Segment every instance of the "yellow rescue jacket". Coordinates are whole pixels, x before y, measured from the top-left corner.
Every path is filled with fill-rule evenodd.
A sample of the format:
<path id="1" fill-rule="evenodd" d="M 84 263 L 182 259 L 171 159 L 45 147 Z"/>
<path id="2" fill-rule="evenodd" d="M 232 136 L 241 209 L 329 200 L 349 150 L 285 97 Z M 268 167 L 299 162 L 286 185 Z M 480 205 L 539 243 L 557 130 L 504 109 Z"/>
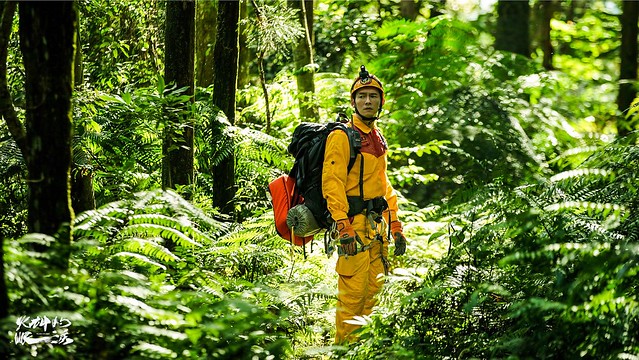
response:
<path id="1" fill-rule="evenodd" d="M 386 173 L 387 165 L 387 151 L 388 147 L 383 137 L 375 125 L 371 128 L 363 122 L 359 115 L 353 114 L 353 124 L 360 134 L 362 139 L 361 157 L 359 154 L 350 172 L 347 169 L 350 157 L 350 147 L 348 138 L 345 132 L 340 130 L 333 131 L 327 138 L 323 165 L 322 182 L 323 195 L 327 202 L 327 207 L 334 221 L 348 218 L 349 204 L 346 198 L 351 196 L 356 197 L 360 196 L 360 173 L 362 158 L 364 162 L 362 181 L 363 179 L 363 197 L 365 201 L 378 197 L 384 197 L 388 204 L 388 208 L 383 215 L 387 223 L 390 215 L 390 221 L 397 221 L 397 196 L 391 185 Z M 367 235 L 368 231 L 361 228 L 355 230 Z"/>

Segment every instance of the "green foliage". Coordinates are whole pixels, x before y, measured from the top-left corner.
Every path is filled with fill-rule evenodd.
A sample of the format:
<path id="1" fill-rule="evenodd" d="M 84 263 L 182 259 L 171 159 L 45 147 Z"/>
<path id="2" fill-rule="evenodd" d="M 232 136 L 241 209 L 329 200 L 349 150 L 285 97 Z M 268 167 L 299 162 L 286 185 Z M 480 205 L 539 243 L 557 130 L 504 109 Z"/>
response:
<path id="1" fill-rule="evenodd" d="M 639 148 L 613 144 L 599 149 L 579 168 L 509 191 L 499 183 L 460 192 L 435 216 L 447 218 L 450 224 L 449 232 L 438 232 L 450 241 L 447 254 L 427 273 L 414 272 L 392 277 L 386 304 L 401 302 L 401 307 L 381 310 L 362 334 L 363 342 L 349 350 L 350 358 L 390 357 L 407 358 L 502 358 L 511 356 L 541 358 L 614 358 L 639 351 L 639 344 L 633 334 L 639 330 L 639 320 L 636 273 L 639 269 L 636 254 L 639 223 L 637 215 L 637 188 L 634 184 L 639 170 Z M 417 270 L 421 260 L 411 259 Z"/>
<path id="2" fill-rule="evenodd" d="M 72 322 L 70 336 L 75 342 L 65 347 L 28 346 L 12 344 L 7 351 L 15 358 L 27 358 L 30 353 L 49 358 L 89 357 L 99 353 L 101 358 L 160 358 L 169 357 L 192 358 L 280 358 L 289 351 L 278 317 L 267 309 L 270 290 L 253 286 L 248 282 L 237 282 L 231 278 L 241 276 L 243 261 L 254 259 L 261 261 L 260 275 L 266 274 L 264 258 L 256 258 L 247 247 L 254 231 L 242 235 L 227 223 L 212 218 L 173 192 L 155 191 L 137 194 L 131 199 L 110 203 L 96 210 L 83 213 L 75 221 L 74 236 L 75 240 L 69 272 L 52 274 L 43 264 L 43 259 L 54 256 L 55 252 L 35 253 L 27 249 L 32 244 L 54 244 L 54 238 L 36 234 L 5 244 L 8 280 L 13 284 L 11 288 L 12 313 L 18 316 L 63 316 Z M 12 317 L 3 322 L 4 334 L 14 336 L 16 318 Z M 269 263 L 280 264 L 278 258 L 272 258 Z M 271 255 L 262 249 L 256 253 Z"/>
<path id="3" fill-rule="evenodd" d="M 368 61 L 376 52 L 376 43 L 374 39 L 376 23 L 380 18 L 367 10 L 371 5 L 363 2 L 356 3 L 345 1 L 333 1 L 329 2 L 319 2 L 315 11 L 316 21 L 314 21 L 315 47 L 315 62 L 321 64 L 322 72 L 355 74 L 349 71 Z"/>
<path id="4" fill-rule="evenodd" d="M 637 109 L 639 106 L 639 98 L 635 98 L 632 103 L 631 106 L 625 114 L 623 121 L 618 121 L 617 123 L 618 131 L 620 127 L 629 132 L 635 131 L 635 130 L 639 129 L 639 113 L 637 113 Z"/>
<path id="5" fill-rule="evenodd" d="M 184 100 L 183 89 L 167 88 L 157 74 L 162 72 L 164 2 L 79 2 L 86 90 L 75 92 L 74 162 L 94 174 L 99 209 L 77 215 L 68 272 L 51 271 L 46 265 L 59 254 L 54 237 L 26 233 L 27 177 L 18 152 L 4 126 L 0 127 L 0 234 L 4 244 L 11 317 L 3 321 L 1 349 L 13 358 L 295 358 L 408 359 L 431 358 L 630 358 L 638 354 L 637 270 L 639 222 L 636 185 L 639 151 L 632 141 L 616 142 L 605 132 L 615 118 L 618 24 L 615 2 L 562 3 L 580 10 L 569 17 L 559 10 L 552 24 L 555 72 L 541 70 L 538 52 L 531 60 L 492 50 L 490 46 L 494 14 L 488 13 L 471 22 L 446 15 L 414 22 L 397 19 L 399 1 L 364 2 L 317 2 L 315 10 L 315 61 L 322 71 L 314 75 L 321 121 L 334 120 L 336 112 L 348 112 L 349 88 L 357 66 L 364 64 L 384 82 L 388 101 L 379 124 L 390 144 L 389 177 L 403 195 L 401 215 L 409 241 L 408 257 L 390 258 L 395 271 L 387 278 L 375 315 L 355 319 L 363 325 L 358 343 L 342 347 L 332 346 L 336 282 L 333 259 L 323 257 L 321 246 L 294 249 L 276 235 L 265 185 L 291 168 L 292 159 L 286 152 L 287 141 L 298 122 L 294 78 L 284 58 L 288 41 L 297 36 L 293 13 L 280 3 L 257 2 L 265 15 L 262 28 L 254 27 L 251 46 L 272 54 L 267 71 L 273 131 L 265 135 L 265 104 L 256 85 L 238 91 L 239 118 L 234 127 L 210 101 L 211 89 L 199 89 L 194 102 L 196 179 L 194 186 L 167 192 L 159 191 L 162 134 L 168 113 Z M 13 341 L 17 316 L 63 316 L 70 319 L 73 343 L 66 346 L 18 346 Z M 231 224 L 211 207 L 213 177 L 207 171 L 231 154 L 235 154 L 238 223 Z M 17 36 L 12 36 L 8 60 L 9 84 L 19 111 L 24 98 Z M 626 113 L 630 130 L 637 124 L 634 106 Z M 31 250 L 36 245 L 53 249 L 43 253 Z M 185 201 L 179 194 L 189 194 L 192 202 Z"/>
<path id="6" fill-rule="evenodd" d="M 562 72 L 555 73 L 561 77 L 561 88 L 572 96 L 563 97 L 559 107 L 574 114 L 575 124 L 584 125 L 592 131 L 598 131 L 607 130 L 616 115 L 616 95 L 617 87 L 615 83 L 618 70 L 617 56 L 620 43 L 619 3 L 610 2 L 606 4 L 608 8 L 604 8 L 603 2 L 593 2 L 590 6 L 586 6 L 584 14 L 577 18 L 568 18 L 567 14 L 557 13 L 557 18 L 552 20 L 551 24 L 552 30 L 550 34 L 555 51 L 553 58 L 554 66 Z M 586 120 L 580 124 L 579 120 Z"/>
<path id="7" fill-rule="evenodd" d="M 26 170 L 21 152 L 15 143 L 8 136 L 4 140 L 0 140 L 0 164 L 3 164 L 0 171 L 0 238 L 16 238 L 26 233 L 26 210 L 27 190 L 24 184 L 21 180 L 26 175 Z M 1 123 L 0 129 L 4 131 L 4 123 Z"/>
<path id="8" fill-rule="evenodd" d="M 279 1 L 268 3 L 264 1 L 258 0 L 253 2 L 255 8 L 256 17 L 250 21 L 247 29 L 248 45 L 262 56 L 276 54 L 280 56 L 286 55 L 288 45 L 304 34 L 304 30 L 296 19 L 298 15 L 296 11 L 286 6 L 285 2 Z"/>
<path id="9" fill-rule="evenodd" d="M 90 165 L 96 174 L 94 185 L 98 205 L 121 198 L 132 192 L 150 189 L 160 183 L 162 147 L 162 133 L 169 115 L 183 99 L 183 89 L 163 88 L 161 80 L 157 88 L 141 88 L 129 93 L 113 94 L 98 92 L 82 92 L 77 97 L 75 133 L 76 146 L 82 148 L 84 152 L 77 151 L 90 159 Z M 76 162 L 82 164 L 88 162 L 75 158 Z"/>
<path id="10" fill-rule="evenodd" d="M 382 124 L 386 131 L 389 142 L 408 148 L 439 140 L 441 152 L 436 156 L 417 156 L 410 154 L 393 159 L 400 164 L 413 166 L 416 171 L 422 169 L 433 174 L 430 179 L 439 178 L 436 182 L 406 182 L 405 187 L 422 206 L 431 201 L 448 197 L 455 190 L 497 179 L 505 186 L 513 187 L 534 179 L 549 170 L 546 162 L 572 147 L 601 144 L 605 139 L 589 136 L 568 121 L 567 111 L 547 100 L 562 90 L 561 78 L 544 72 L 529 60 L 498 52 L 489 52 L 481 47 L 481 35 L 467 23 L 442 16 L 422 22 L 399 20 L 386 22 L 377 32 L 380 55 L 371 64 L 372 71 L 385 81 L 385 90 L 389 99 L 385 108 L 390 119 Z"/>
<path id="11" fill-rule="evenodd" d="M 144 1 L 91 1 L 87 0 L 78 2 L 80 17 L 80 34 L 85 74 L 85 81 L 89 87 L 105 91 L 130 91 L 134 88 L 153 85 L 158 73 L 163 72 L 164 48 L 164 2 Z"/>

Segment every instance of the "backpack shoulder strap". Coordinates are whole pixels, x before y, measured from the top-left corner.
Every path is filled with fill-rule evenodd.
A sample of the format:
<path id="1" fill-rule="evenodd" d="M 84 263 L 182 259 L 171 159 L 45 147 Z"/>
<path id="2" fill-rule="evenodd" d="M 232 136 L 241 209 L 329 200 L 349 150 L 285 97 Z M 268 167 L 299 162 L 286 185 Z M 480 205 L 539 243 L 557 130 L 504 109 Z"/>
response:
<path id="1" fill-rule="evenodd" d="M 357 155 L 360 154 L 361 146 L 361 136 L 357 129 L 356 130 L 351 122 L 351 126 L 347 126 L 345 131 L 347 135 L 349 141 L 350 149 L 350 156 L 349 163 L 347 168 L 347 172 L 350 172 L 355 162 Z M 362 161 L 363 163 L 363 156 Z"/>

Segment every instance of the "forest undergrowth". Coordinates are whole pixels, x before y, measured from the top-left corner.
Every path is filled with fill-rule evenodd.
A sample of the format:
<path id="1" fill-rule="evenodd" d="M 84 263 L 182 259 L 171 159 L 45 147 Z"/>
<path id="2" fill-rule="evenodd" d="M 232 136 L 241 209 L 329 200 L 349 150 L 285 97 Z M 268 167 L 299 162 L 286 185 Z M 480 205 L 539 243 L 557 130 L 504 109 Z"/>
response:
<path id="1" fill-rule="evenodd" d="M 18 150 L 9 137 L 0 141 L 0 222 L 10 316 L 1 322 L 0 351 L 16 359 L 452 359 L 550 358 L 555 359 L 639 359 L 639 311 L 637 293 L 639 262 L 639 149 L 635 133 L 620 138 L 610 131 L 614 111 L 614 90 L 604 76 L 615 66 L 610 59 L 575 65 L 582 49 L 573 49 L 573 56 L 557 54 L 557 70 L 543 70 L 539 61 L 486 47 L 481 17 L 475 25 L 445 15 L 420 22 L 398 20 L 377 23 L 374 17 L 336 19 L 327 8 L 316 15 L 326 23 L 374 36 L 376 42 L 352 44 L 335 72 L 315 72 L 316 96 L 313 100 L 323 121 L 334 120 L 337 113 L 347 111 L 351 75 L 361 62 L 384 81 L 388 100 L 378 124 L 389 142 L 389 176 L 400 195 L 400 214 L 409 240 L 406 256 L 390 258 L 392 266 L 373 315 L 354 319 L 362 325 L 355 344 L 333 345 L 336 292 L 335 256 L 326 257 L 320 235 L 307 248 L 293 247 L 276 234 L 266 189 L 269 181 L 290 170 L 294 159 L 285 151 L 291 132 L 300 121 L 294 71 L 289 65 L 271 73 L 267 85 L 273 112 L 266 117 L 263 88 L 254 84 L 237 92 L 238 118 L 234 125 L 211 103 L 212 87 L 198 88 L 192 108 L 195 125 L 195 184 L 161 191 L 162 132 L 183 91 L 167 84 L 150 69 L 135 74 L 149 76 L 136 85 L 109 90 L 85 87 L 74 94 L 74 161 L 93 174 L 97 209 L 75 214 L 70 249 L 61 249 L 56 237 L 26 233 L 26 171 Z M 208 170 L 231 154 L 235 155 L 236 182 L 235 217 L 221 214 L 213 205 L 215 176 Z M 27 342 L 46 319 L 56 322 L 57 344 Z M 611 37 L 604 18 L 595 27 L 601 31 L 597 52 L 605 54 Z M 318 47 L 328 46 L 334 33 L 318 33 Z M 52 270 L 48 263 L 67 262 L 65 270 Z M 558 26 L 554 36 L 560 38 L 573 30 Z M 638 122 L 635 108 L 626 114 L 629 124 Z M 133 61 L 114 66 L 137 68 L 143 64 Z M 89 67 L 92 72 L 106 71 L 107 65 Z"/>

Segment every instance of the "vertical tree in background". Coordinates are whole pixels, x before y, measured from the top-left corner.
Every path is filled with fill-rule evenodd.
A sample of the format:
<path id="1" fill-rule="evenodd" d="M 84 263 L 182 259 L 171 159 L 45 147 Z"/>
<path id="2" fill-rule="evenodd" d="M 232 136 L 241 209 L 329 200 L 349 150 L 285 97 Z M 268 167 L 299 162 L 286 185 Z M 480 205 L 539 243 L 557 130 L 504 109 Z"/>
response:
<path id="1" fill-rule="evenodd" d="M 436 1 L 431 1 L 429 2 L 430 10 L 430 18 L 432 18 L 443 15 L 446 8 L 446 0 L 434 0 Z"/>
<path id="2" fill-rule="evenodd" d="M 268 3 L 258 0 L 251 0 L 255 16 L 254 21 L 252 21 L 248 37 L 248 44 L 255 49 L 259 72 L 260 81 L 265 102 L 265 109 L 266 121 L 265 132 L 270 133 L 272 114 L 270 108 L 270 98 L 269 96 L 264 63 L 267 57 L 277 53 L 285 55 L 289 45 L 295 42 L 298 38 L 303 37 L 305 33 L 298 19 L 297 11 L 288 7 L 285 3 Z"/>
<path id="3" fill-rule="evenodd" d="M 312 28 L 313 30 L 313 0 L 292 0 L 288 1 L 289 7 L 298 10 L 298 19 L 304 34 L 293 43 L 293 54 L 295 65 L 296 80 L 299 100 L 300 118 L 303 121 L 319 121 L 319 115 L 316 103 L 313 99 L 315 91 L 314 79 L 315 65 L 313 61 Z"/>
<path id="4" fill-rule="evenodd" d="M 238 0 L 231 0 L 227 1 L 220 1 L 218 5 L 217 30 L 217 37 L 214 50 L 214 90 L 212 103 L 225 113 L 231 125 L 235 122 L 235 110 L 236 105 L 235 94 L 237 88 L 239 40 L 238 28 L 239 24 L 239 11 L 240 5 Z M 233 201 L 235 194 L 235 157 L 232 149 L 227 149 L 227 156 L 211 170 L 214 178 L 214 196 L 213 205 L 219 208 L 224 214 L 232 214 L 234 206 Z M 222 129 L 216 128 L 212 132 L 218 132 Z"/>
<path id="5" fill-rule="evenodd" d="M 418 5 L 415 0 L 404 0 L 399 2 L 400 8 L 400 13 L 402 17 L 403 18 L 409 20 L 414 21 L 419 13 L 419 9 Z"/>
<path id="6" fill-rule="evenodd" d="M 625 0 L 622 3 L 623 9 L 621 20 L 620 77 L 619 88 L 617 100 L 617 105 L 620 113 L 625 113 L 637 95 L 636 84 L 637 77 L 638 31 L 639 3 L 635 1 Z M 624 116 L 620 116 L 617 122 L 617 129 L 619 136 L 627 136 L 632 129 L 626 123 Z"/>
<path id="7" fill-rule="evenodd" d="M 71 136 L 72 127 L 71 106 L 73 83 L 74 42 L 76 22 L 75 2 L 19 2 L 19 20 L 20 42 L 25 71 L 26 111 L 26 134 L 27 152 L 25 156 L 28 173 L 29 198 L 28 213 L 28 231 L 53 235 L 58 233 L 58 241 L 63 245 L 68 245 L 71 239 L 70 224 L 73 216 L 71 207 L 70 196 Z M 68 260 L 68 246 L 63 246 L 59 257 L 60 262 L 53 265 L 66 267 Z"/>
<path id="8" fill-rule="evenodd" d="M 200 87 L 207 87 L 213 84 L 214 68 L 214 60 L 213 55 L 216 37 L 217 17 L 217 1 L 196 1 L 196 28 L 195 32 L 196 36 L 195 44 L 196 48 L 196 85 Z"/>
<path id="9" fill-rule="evenodd" d="M 554 7 L 554 2 L 551 0 L 547 1 L 543 1 L 539 2 L 541 19 L 539 26 L 539 39 L 541 48 L 543 52 L 543 56 L 542 65 L 546 70 L 550 70 L 554 69 L 553 62 L 553 53 L 554 51 L 551 40 L 551 28 L 550 24 L 553 17 Z"/>
<path id="10" fill-rule="evenodd" d="M 21 151 L 24 158 L 27 154 L 26 130 L 20 121 L 13 104 L 13 100 L 8 86 L 7 75 L 7 65 L 8 45 L 11 34 L 13 20 L 16 7 L 16 3 L 8 1 L 2 3 L 2 16 L 0 24 L 0 109 L 0 115 L 5 119 L 9 132 Z"/>
<path id="11" fill-rule="evenodd" d="M 7 82 L 7 61 L 8 45 L 16 6 L 15 2 L 5 1 L 2 5 L 0 16 L 0 116 L 6 119 L 7 124 L 13 121 L 13 126 L 18 128 L 11 133 L 15 140 L 16 136 L 12 133 L 15 131 L 19 132 L 19 136 L 22 140 L 19 146 L 24 155 L 26 151 L 26 134 L 22 125 L 18 120 L 17 116 L 9 90 Z M 4 268 L 4 238 L 2 233 L 0 233 L 0 320 L 9 316 L 9 300 Z M 3 355 L 4 350 L 0 350 L 0 356 Z M 9 126 L 10 131 L 12 126 Z"/>
<path id="12" fill-rule="evenodd" d="M 530 8 L 527 0 L 522 1 L 498 0 L 497 7 L 498 16 L 494 47 L 498 50 L 508 51 L 528 57 L 530 56 L 529 21 Z"/>
<path id="13" fill-rule="evenodd" d="M 95 209 L 96 205 L 93 184 L 93 170 L 85 150 L 80 146 L 74 146 L 72 162 L 71 177 L 71 198 L 73 211 L 77 214 L 86 210 Z M 80 18 L 78 9 L 76 9 L 76 16 L 78 23 L 76 27 L 75 49 L 74 62 L 74 86 L 75 90 L 80 89 L 83 85 L 84 76 L 83 71 L 80 25 Z"/>
<path id="14" fill-rule="evenodd" d="M 193 183 L 194 169 L 194 144 L 193 131 L 194 123 L 191 112 L 194 90 L 194 68 L 195 0 L 182 0 L 166 2 L 165 60 L 165 82 L 174 84 L 179 88 L 187 88 L 183 94 L 190 96 L 189 100 L 176 105 L 181 111 L 169 113 L 169 120 L 166 125 L 163 142 L 162 188 L 174 188 L 178 185 L 189 185 Z"/>
<path id="15" fill-rule="evenodd" d="M 249 84 L 251 50 L 248 46 L 247 32 L 248 16 L 248 4 L 249 0 L 240 0 L 240 14 L 239 37 L 238 81 L 238 88 L 242 89 Z"/>

